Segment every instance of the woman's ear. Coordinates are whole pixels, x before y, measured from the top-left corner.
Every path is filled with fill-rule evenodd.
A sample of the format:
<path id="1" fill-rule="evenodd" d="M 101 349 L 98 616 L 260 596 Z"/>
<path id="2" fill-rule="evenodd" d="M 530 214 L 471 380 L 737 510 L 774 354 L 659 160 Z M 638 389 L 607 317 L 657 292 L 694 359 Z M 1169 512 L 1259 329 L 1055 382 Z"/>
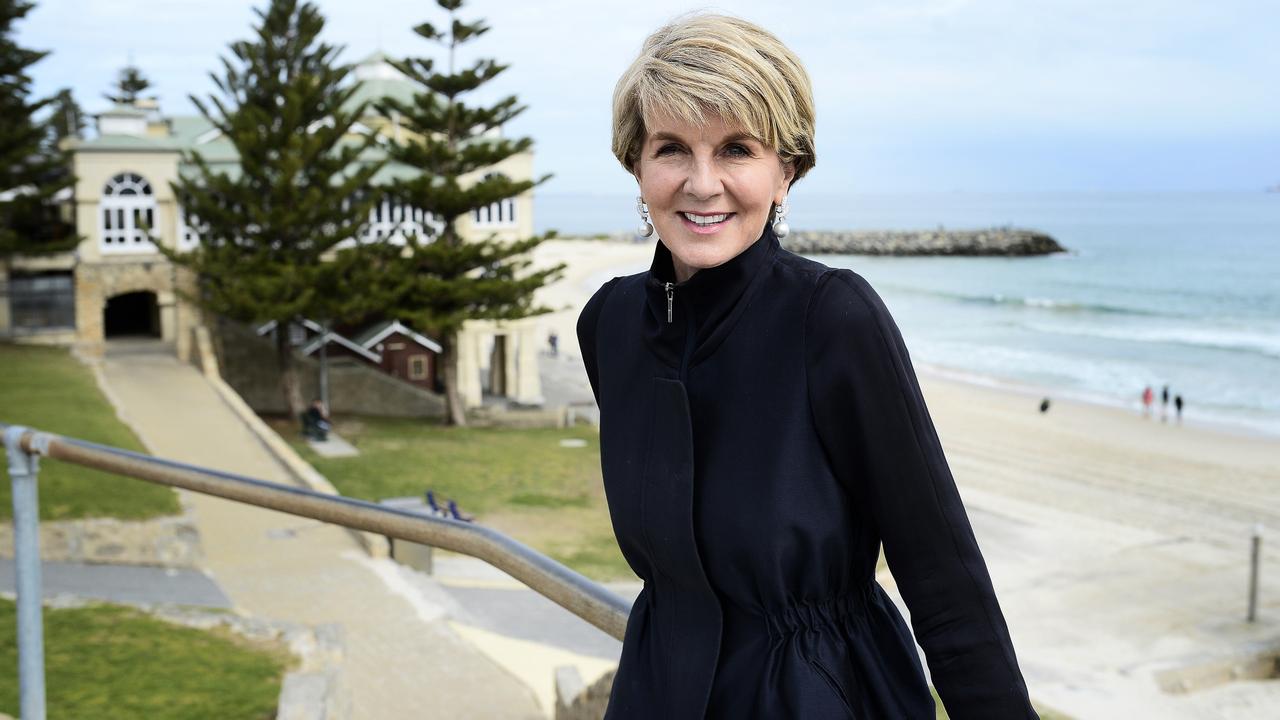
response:
<path id="1" fill-rule="evenodd" d="M 795 166 L 793 162 L 788 161 L 782 163 L 782 176 L 779 190 L 775 197 L 774 205 L 779 205 L 786 197 L 795 176 Z"/>

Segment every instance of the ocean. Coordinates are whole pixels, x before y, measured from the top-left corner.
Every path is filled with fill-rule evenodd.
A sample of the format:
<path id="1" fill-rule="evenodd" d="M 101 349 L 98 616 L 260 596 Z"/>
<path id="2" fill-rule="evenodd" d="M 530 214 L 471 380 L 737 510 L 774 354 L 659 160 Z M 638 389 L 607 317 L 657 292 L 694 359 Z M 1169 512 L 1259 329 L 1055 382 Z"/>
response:
<path id="1" fill-rule="evenodd" d="M 1158 399 L 1163 385 L 1184 398 L 1186 421 L 1227 426 L 1280 437 L 1280 193 L 1141 193 L 807 195 L 797 187 L 789 219 L 793 228 L 816 230 L 976 228 L 1008 225 L 1045 231 L 1070 250 L 1067 254 L 1030 258 L 899 258 L 823 255 L 814 258 L 830 266 L 852 268 L 879 291 L 901 329 L 914 363 L 976 382 L 1040 387 L 1048 394 L 1137 409 L 1143 388 L 1151 385 Z M 623 232 L 635 225 L 634 197 L 549 195 L 537 197 L 538 227 L 570 235 Z"/>

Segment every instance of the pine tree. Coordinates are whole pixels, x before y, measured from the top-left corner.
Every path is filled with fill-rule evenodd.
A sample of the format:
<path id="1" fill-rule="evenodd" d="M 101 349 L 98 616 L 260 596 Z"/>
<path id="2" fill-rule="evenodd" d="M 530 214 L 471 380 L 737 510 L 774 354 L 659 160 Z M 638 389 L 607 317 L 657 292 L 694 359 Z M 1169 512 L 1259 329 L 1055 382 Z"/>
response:
<path id="1" fill-rule="evenodd" d="M 120 70 L 112 93 L 103 94 L 106 99 L 118 105 L 133 105 L 151 85 L 139 68 L 131 64 Z"/>
<path id="2" fill-rule="evenodd" d="M 391 259 L 398 269 L 395 275 L 403 291 L 395 302 L 399 316 L 439 337 L 443 348 L 441 363 L 446 400 L 447 423 L 466 425 L 457 379 L 457 333 L 468 319 L 518 319 L 552 311 L 532 304 L 533 291 L 560 276 L 565 264 L 530 272 L 526 254 L 552 234 L 504 243 L 493 238 L 464 242 L 457 231 L 457 220 L 468 213 L 526 192 L 551 177 L 517 181 L 495 173 L 463 187 L 462 177 L 491 166 L 533 147 L 530 138 L 509 139 L 498 137 L 495 132 L 525 109 L 513 95 L 489 106 L 464 104 L 460 99 L 496 77 L 508 67 L 486 58 L 460 70 L 455 67 L 457 48 L 490 30 L 483 21 L 462 22 L 456 14 L 463 0 L 436 0 L 450 16 L 446 31 L 424 22 L 413 29 L 419 36 L 448 50 L 448 72 L 437 72 L 432 58 L 411 58 L 395 63 L 396 68 L 424 88 L 409 104 L 389 98 L 383 101 L 383 113 L 398 113 L 413 139 L 390 148 L 392 158 L 422 172 L 417 178 L 397 181 L 393 190 L 401 200 L 430 213 L 441 224 L 435 238 L 410 238 L 406 252 Z"/>
<path id="3" fill-rule="evenodd" d="M 56 148 L 62 141 L 70 139 L 74 140 L 83 138 L 85 123 L 83 113 L 79 105 L 74 98 L 69 88 L 64 88 L 57 93 L 52 100 L 50 107 L 49 123 L 50 140 Z"/>
<path id="4" fill-rule="evenodd" d="M 27 73 L 28 68 L 46 56 L 47 52 L 23 48 L 15 42 L 13 25 L 34 7 L 33 3 L 20 0 L 0 0 L 0 256 L 22 253 L 53 252 L 73 248 L 78 240 L 71 225 L 63 220 L 53 197 L 72 184 L 67 153 L 47 142 L 47 127 L 34 117 L 50 104 L 52 99 L 30 100 L 31 80 Z"/>
<path id="5" fill-rule="evenodd" d="M 343 240 L 359 236 L 374 198 L 364 191 L 381 162 L 358 162 L 358 156 L 373 143 L 373 137 L 352 134 L 352 128 L 365 107 L 346 108 L 355 88 L 344 81 L 351 67 L 334 63 L 340 49 L 319 39 L 325 21 L 313 3 L 294 0 L 272 0 L 266 10 L 255 10 L 260 21 L 253 39 L 231 44 L 231 58 L 223 58 L 223 76 L 212 76 L 220 93 L 205 101 L 191 97 L 200 111 L 238 152 L 239 168 L 229 173 L 211 167 L 197 150 L 183 156 L 195 171 L 173 185 L 189 224 L 200 233 L 200 245 L 187 253 L 161 247 L 169 259 L 196 272 L 199 279 L 197 302 L 212 312 L 238 321 L 277 321 L 276 351 L 284 399 L 296 418 L 304 409 L 296 364 L 286 328 L 299 316 L 340 321 L 349 314 L 368 309 L 356 304 L 368 301 L 358 284 L 340 286 L 338 278 L 369 283 L 364 264 L 353 258 L 362 248 L 336 249 Z"/>

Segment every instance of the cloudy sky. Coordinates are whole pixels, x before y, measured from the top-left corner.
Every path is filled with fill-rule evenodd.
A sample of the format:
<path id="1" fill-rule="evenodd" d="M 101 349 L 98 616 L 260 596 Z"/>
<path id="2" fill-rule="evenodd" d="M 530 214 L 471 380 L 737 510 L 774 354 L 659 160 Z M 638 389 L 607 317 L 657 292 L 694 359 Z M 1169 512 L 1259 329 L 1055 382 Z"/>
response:
<path id="1" fill-rule="evenodd" d="M 1256 190 L 1280 182 L 1280 7 L 1275 0 L 917 0 L 746 1 L 707 6 L 664 0 L 471 0 L 462 17 L 485 17 L 494 29 L 474 46 L 473 56 L 492 56 L 513 66 L 493 84 L 496 93 L 517 93 L 530 109 L 507 129 L 536 140 L 538 171 L 556 174 L 546 193 L 629 193 L 634 186 L 609 153 L 609 100 L 614 83 L 650 31 L 681 12 L 705 8 L 728 11 L 767 26 L 800 55 L 813 78 L 818 108 L 818 166 L 805 182 L 808 192 Z M 230 41 L 248 37 L 258 0 L 37 0 L 38 6 L 17 28 L 20 43 L 53 52 L 33 70 L 39 94 L 70 86 L 88 111 L 98 111 L 118 69 L 132 59 L 152 81 L 166 113 L 193 113 L 188 93 L 206 94 L 213 88 L 208 78 Z M 443 17 L 431 0 L 319 0 L 329 41 L 345 46 L 344 59 L 355 61 L 378 49 L 395 55 L 436 53 L 410 31 L 414 24 Z"/>

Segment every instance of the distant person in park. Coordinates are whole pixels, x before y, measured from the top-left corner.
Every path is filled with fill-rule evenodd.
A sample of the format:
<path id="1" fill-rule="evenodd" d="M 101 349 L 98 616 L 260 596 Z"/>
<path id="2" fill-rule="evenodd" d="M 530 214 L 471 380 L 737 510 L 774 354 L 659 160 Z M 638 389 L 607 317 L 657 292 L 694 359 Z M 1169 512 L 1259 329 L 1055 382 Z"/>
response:
<path id="1" fill-rule="evenodd" d="M 1162 388 L 1161 395 L 1161 421 L 1167 421 L 1167 413 L 1170 397 L 1169 385 L 1165 384 Z"/>
<path id="2" fill-rule="evenodd" d="M 304 436 L 322 442 L 327 440 L 327 435 L 331 428 L 331 423 L 327 409 L 322 401 L 316 398 L 303 414 L 302 420 Z"/>
<path id="3" fill-rule="evenodd" d="M 1174 403 L 1176 411 L 1177 422 L 1181 425 L 1184 403 L 1183 398 L 1179 393 L 1174 399 Z"/>
<path id="4" fill-rule="evenodd" d="M 1153 401 L 1154 394 L 1152 389 L 1150 386 L 1146 386 L 1141 396 L 1144 417 L 1150 417 Z"/>
<path id="5" fill-rule="evenodd" d="M 657 239 L 648 271 L 609 280 L 587 302 L 576 324 L 582 357 L 601 416 L 601 462 L 610 515 L 623 555 L 645 584 L 632 608 L 605 718 L 613 720 L 664 718 L 867 718 L 933 720 L 936 710 L 910 628 L 874 575 L 881 544 L 946 710 L 954 720 L 1037 719 L 991 581 L 898 328 L 880 297 L 860 275 L 785 251 L 787 192 L 814 164 L 814 106 L 809 77 L 797 56 L 768 31 L 740 19 L 713 14 L 683 16 L 652 34 L 617 84 L 613 102 L 613 152 L 639 186 L 640 236 Z"/>
<path id="6" fill-rule="evenodd" d="M 548 341 L 550 353 L 553 357 L 558 355 L 558 335 L 555 331 L 551 331 L 548 337 Z"/>

